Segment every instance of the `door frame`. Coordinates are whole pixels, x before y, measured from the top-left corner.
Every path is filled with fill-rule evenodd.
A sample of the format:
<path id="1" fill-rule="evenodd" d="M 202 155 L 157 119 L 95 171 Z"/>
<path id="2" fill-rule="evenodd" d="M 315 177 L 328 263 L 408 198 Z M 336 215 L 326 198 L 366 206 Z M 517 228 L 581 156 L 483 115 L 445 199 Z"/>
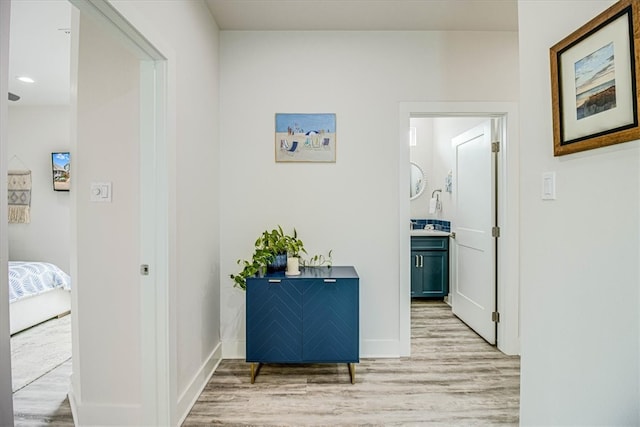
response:
<path id="1" fill-rule="evenodd" d="M 399 106 L 399 154 L 398 158 L 399 230 L 399 353 L 401 357 L 409 357 L 411 346 L 411 327 L 410 266 L 408 261 L 410 257 L 410 201 L 405 191 L 409 186 L 409 127 L 411 117 L 472 117 L 503 118 L 502 141 L 498 158 L 498 202 L 497 213 L 501 236 L 498 240 L 497 269 L 498 282 L 497 286 L 498 310 L 500 314 L 500 321 L 497 325 L 497 335 L 498 347 L 504 354 L 515 355 L 520 353 L 519 314 L 520 309 L 519 296 L 519 177 L 518 107 L 516 102 L 401 102 Z"/>
<path id="2" fill-rule="evenodd" d="M 7 236 L 8 224 L 7 190 L 6 185 L 0 185 L 0 425 L 13 425 L 14 416 L 13 411 L 12 376 L 11 364 L 9 303 L 8 280 L 8 240 Z M 0 77 L 0 94 L 8 93 L 9 45 L 10 23 L 10 15 L 11 1 L 0 1 Z M 0 123 L 4 124 L 0 128 L 0 176 L 7 177 L 7 158 L 8 130 L 6 124 L 8 120 L 8 101 L 6 96 L 0 96 Z"/>
<path id="3" fill-rule="evenodd" d="M 168 159 L 175 148 L 175 80 L 175 53 L 154 33 L 147 28 L 144 19 L 129 10 L 124 19 L 120 9 L 127 9 L 126 3 L 115 7 L 107 0 L 68 0 L 78 9 L 101 19 L 106 29 L 138 52 L 141 63 L 141 101 L 154 113 L 141 117 L 141 157 L 141 184 L 150 198 L 141 201 L 141 222 L 148 225 L 141 232 L 141 260 L 150 264 L 157 274 L 141 278 L 141 308 L 142 356 L 147 363 L 142 363 L 143 420 L 150 425 L 176 425 L 176 355 L 170 350 L 175 348 L 175 308 L 169 302 L 175 289 L 175 272 L 172 261 L 170 241 L 175 237 L 169 210 L 174 193 L 169 181 Z M 0 193 L 0 225 L 0 306 L 4 308 L 0 317 L 0 350 L 4 354 L 0 359 L 0 424 L 13 424 L 13 401 L 11 387 L 10 357 L 3 357 L 10 353 L 7 262 L 8 258 L 8 244 L 6 218 L 7 207 L 6 188 L 2 187 Z M 8 85 L 8 52 L 11 2 L 0 1 L 0 30 L 2 34 L 0 52 L 1 87 L 6 94 Z M 80 370 L 74 368 L 70 398 L 74 419 L 79 420 L 73 396 L 81 397 Z M 6 158 L 7 126 L 0 128 L 0 175 L 6 176 L 7 164 Z M 6 124 L 8 103 L 6 97 L 0 97 L 0 121 Z M 72 100 L 71 113 L 72 117 L 71 130 L 72 147 L 78 142 L 75 127 L 75 106 Z M 71 255 L 71 270 L 77 269 L 75 237 L 72 230 Z M 73 315 L 72 328 L 76 332 L 72 338 L 77 349 L 78 319 Z M 72 291 L 72 307 L 78 304 L 77 293 Z M 71 193 L 72 213 L 75 205 L 75 192 Z M 155 355 L 154 363 L 148 363 L 148 355 Z M 79 366 L 78 354 L 74 354 L 74 365 Z"/>
<path id="4" fill-rule="evenodd" d="M 175 83 L 172 79 L 175 54 L 158 36 L 145 28 L 142 19 L 133 13 L 123 13 L 124 5 L 113 6 L 109 0 L 68 0 L 78 11 L 72 12 L 79 19 L 79 12 L 92 16 L 103 24 L 105 31 L 114 36 L 140 59 L 140 195 L 140 264 L 149 264 L 151 273 L 140 277 L 141 385 L 141 421 L 148 425 L 174 425 L 176 418 L 177 360 L 171 349 L 175 349 L 175 307 L 169 303 L 175 282 L 171 280 L 173 269 L 170 241 L 173 235 L 170 226 L 170 172 L 167 159 L 172 157 L 169 153 L 175 146 Z M 73 350 L 73 373 L 69 399 L 74 418 L 78 423 L 78 403 L 82 402 L 80 354 Z M 73 75 L 77 67 L 72 66 L 71 137 L 72 150 L 77 147 L 76 117 L 77 113 L 77 75 Z M 75 211 L 77 192 L 71 192 L 72 215 L 71 262 L 72 277 L 77 274 L 77 231 L 75 227 Z M 80 320 L 76 314 L 72 319 L 72 348 L 78 349 Z M 72 309 L 78 305 L 78 295 L 72 288 Z M 78 49 L 72 45 L 72 61 L 78 61 Z"/>

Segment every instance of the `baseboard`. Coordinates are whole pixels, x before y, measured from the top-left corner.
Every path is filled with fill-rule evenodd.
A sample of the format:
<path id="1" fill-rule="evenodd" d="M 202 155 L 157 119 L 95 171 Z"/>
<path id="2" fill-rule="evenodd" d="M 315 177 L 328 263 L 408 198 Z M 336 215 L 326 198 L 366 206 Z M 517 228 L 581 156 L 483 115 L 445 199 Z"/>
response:
<path id="1" fill-rule="evenodd" d="M 245 359 L 246 351 L 246 340 L 233 340 L 231 341 L 222 341 L 222 355 L 223 359 Z"/>
<path id="2" fill-rule="evenodd" d="M 361 340 L 360 351 L 360 358 L 396 358 L 400 357 L 399 351 L 400 345 L 398 340 Z M 244 359 L 246 352 L 246 344 L 244 340 L 236 340 L 234 341 L 227 341 L 222 343 L 222 355 L 223 359 Z"/>
<path id="3" fill-rule="evenodd" d="M 141 405 L 122 405 L 100 404 L 78 404 L 76 397 L 72 388 L 68 393 L 68 398 L 72 414 L 74 425 L 79 426 L 140 426 L 142 417 L 142 409 Z"/>
<path id="4" fill-rule="evenodd" d="M 362 340 L 360 348 L 360 358 L 396 358 L 400 357 L 400 344 L 398 340 Z"/>
<path id="5" fill-rule="evenodd" d="M 182 425 L 187 416 L 220 363 L 222 359 L 222 345 L 220 342 L 209 355 L 201 367 L 191 380 L 185 389 L 180 395 L 178 399 L 176 413 L 179 414 L 179 421 L 176 425 Z"/>
<path id="6" fill-rule="evenodd" d="M 74 424 L 76 426 L 80 425 L 78 421 L 77 406 L 76 401 L 75 394 L 73 390 L 73 382 L 72 384 L 71 382 L 69 391 L 67 395 L 70 406 L 71 411 Z"/>

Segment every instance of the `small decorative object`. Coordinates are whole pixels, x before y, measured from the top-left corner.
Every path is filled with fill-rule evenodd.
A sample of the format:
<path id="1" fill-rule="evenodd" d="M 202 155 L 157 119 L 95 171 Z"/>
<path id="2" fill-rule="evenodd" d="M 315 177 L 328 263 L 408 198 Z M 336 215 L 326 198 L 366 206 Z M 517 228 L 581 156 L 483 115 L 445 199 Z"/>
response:
<path id="1" fill-rule="evenodd" d="M 450 170 L 447 175 L 445 179 L 445 191 L 449 193 L 452 193 L 452 171 Z"/>
<path id="2" fill-rule="evenodd" d="M 32 181 L 30 170 L 10 170 L 8 173 L 8 223 L 22 223 L 26 224 L 30 223 L 30 212 L 31 190 Z"/>
<path id="3" fill-rule="evenodd" d="M 294 256 L 287 258 L 287 269 L 285 274 L 290 275 L 298 275 L 300 274 L 299 265 L 299 257 L 295 256 Z"/>
<path id="4" fill-rule="evenodd" d="M 53 189 L 56 191 L 70 191 L 70 152 L 55 152 L 51 154 L 52 161 L 53 183 Z"/>
<path id="5" fill-rule="evenodd" d="M 558 156 L 634 140 L 640 138 L 639 115 L 637 102 L 640 97 L 638 78 L 640 71 L 640 36 L 640 0 L 621 0 L 568 36 L 550 49 L 553 113 L 554 156 Z"/>
<path id="6" fill-rule="evenodd" d="M 277 113 L 275 117 L 275 162 L 336 162 L 336 115 L 331 113 L 321 114 Z"/>
<path id="7" fill-rule="evenodd" d="M 312 256 L 307 260 L 305 259 L 301 259 L 301 262 L 304 267 L 316 267 L 327 266 L 327 268 L 332 268 L 332 250 L 329 251 L 326 257 L 321 254 L 316 254 Z"/>

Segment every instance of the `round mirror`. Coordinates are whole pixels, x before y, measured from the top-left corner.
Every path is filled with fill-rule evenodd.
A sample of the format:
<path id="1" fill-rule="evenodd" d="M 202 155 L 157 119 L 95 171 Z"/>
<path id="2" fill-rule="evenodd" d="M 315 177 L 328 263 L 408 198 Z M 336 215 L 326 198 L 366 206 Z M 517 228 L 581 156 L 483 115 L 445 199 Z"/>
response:
<path id="1" fill-rule="evenodd" d="M 410 165 L 410 200 L 415 199 L 421 195 L 424 190 L 426 186 L 426 178 L 422 169 L 415 163 L 411 162 Z"/>

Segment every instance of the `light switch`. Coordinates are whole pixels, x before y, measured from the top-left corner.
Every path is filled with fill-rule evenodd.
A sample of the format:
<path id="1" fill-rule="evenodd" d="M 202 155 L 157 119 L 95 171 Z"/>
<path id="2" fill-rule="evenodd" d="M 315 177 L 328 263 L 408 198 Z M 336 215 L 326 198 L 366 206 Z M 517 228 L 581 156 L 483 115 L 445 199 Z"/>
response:
<path id="1" fill-rule="evenodd" d="M 555 172 L 546 172 L 542 174 L 542 200 L 556 200 L 556 176 Z"/>
<path id="2" fill-rule="evenodd" d="M 90 201 L 95 202 L 111 202 L 111 195 L 112 193 L 111 182 L 92 182 L 90 189 Z"/>

